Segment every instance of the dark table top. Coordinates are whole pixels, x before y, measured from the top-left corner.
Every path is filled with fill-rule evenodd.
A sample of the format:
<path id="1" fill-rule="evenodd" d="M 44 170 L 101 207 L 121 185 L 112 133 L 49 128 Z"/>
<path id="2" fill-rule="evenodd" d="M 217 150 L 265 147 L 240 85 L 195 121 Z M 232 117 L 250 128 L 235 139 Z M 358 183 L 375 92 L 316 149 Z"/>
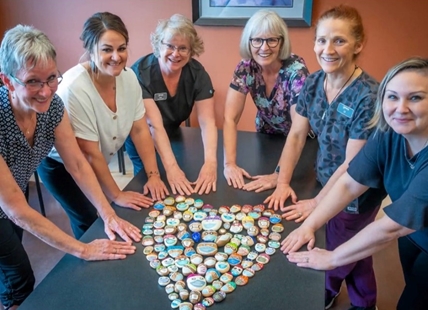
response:
<path id="1" fill-rule="evenodd" d="M 121 309 L 171 309 L 169 300 L 163 288 L 158 285 L 158 274 L 151 268 L 143 253 L 143 245 L 137 244 L 137 250 L 135 254 L 120 261 L 87 262 L 67 254 L 53 269 L 21 306 L 19 310 L 36 309 Z M 306 309 L 324 309 L 324 272 L 299 268 L 288 262 L 282 252 L 278 251 L 271 258 L 270 262 L 250 280 L 248 284 L 227 295 L 226 300 L 213 306 L 213 309 Z M 274 170 L 286 139 L 281 136 L 275 136 L 246 132 L 238 132 L 237 163 L 252 175 L 271 173 Z M 196 179 L 203 161 L 203 147 L 199 128 L 181 128 L 179 132 L 171 137 L 171 143 L 178 162 L 191 181 Z M 219 131 L 217 192 L 201 196 L 191 196 L 202 199 L 217 208 L 222 205 L 243 204 L 260 204 L 273 191 L 267 191 L 259 194 L 237 190 L 228 186 L 223 175 L 223 147 L 222 132 Z M 315 174 L 313 170 L 317 147 L 317 141 L 308 139 L 293 177 L 292 186 L 300 199 L 314 197 L 320 188 L 315 179 Z M 148 209 L 138 212 L 124 208 L 114 207 L 119 215 L 141 228 L 148 213 Z M 86 242 L 99 238 L 105 238 L 102 222 L 99 218 L 81 239 Z M 144 173 L 140 173 L 128 185 L 126 189 L 140 192 L 147 178 Z M 316 246 L 325 247 L 325 233 L 322 229 L 317 232 Z M 299 225 L 284 220 L 283 237 Z M 161 171 L 162 178 L 166 180 L 164 172 Z"/>

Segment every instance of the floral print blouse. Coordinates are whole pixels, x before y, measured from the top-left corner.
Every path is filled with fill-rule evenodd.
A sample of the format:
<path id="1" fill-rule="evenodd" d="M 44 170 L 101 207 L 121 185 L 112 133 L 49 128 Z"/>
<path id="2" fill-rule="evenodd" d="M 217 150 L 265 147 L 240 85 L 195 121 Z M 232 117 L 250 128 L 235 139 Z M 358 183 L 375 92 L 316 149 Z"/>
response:
<path id="1" fill-rule="evenodd" d="M 240 61 L 235 70 L 230 86 L 233 89 L 245 94 L 250 93 L 257 108 L 257 112 L 255 122 L 257 132 L 272 134 L 280 134 L 287 135 L 291 127 L 291 119 L 290 110 L 291 106 L 297 103 L 298 97 L 306 78 L 310 74 L 303 59 L 295 54 L 291 54 L 289 58 L 282 61 L 282 66 L 280 70 L 275 84 L 270 94 L 266 94 L 266 86 L 262 74 L 262 68 L 253 59 Z"/>

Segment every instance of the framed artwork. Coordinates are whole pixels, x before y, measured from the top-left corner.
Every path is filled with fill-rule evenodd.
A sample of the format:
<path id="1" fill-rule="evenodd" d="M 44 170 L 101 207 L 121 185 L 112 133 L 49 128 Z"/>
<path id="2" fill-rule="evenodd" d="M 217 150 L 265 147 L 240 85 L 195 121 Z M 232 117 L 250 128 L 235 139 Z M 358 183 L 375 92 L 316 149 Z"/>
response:
<path id="1" fill-rule="evenodd" d="M 192 13 L 193 21 L 196 25 L 217 26 L 244 26 L 247 20 L 257 11 L 261 9 L 268 9 L 276 11 L 285 21 L 288 27 L 311 27 L 312 5 L 313 0 L 192 0 Z"/>

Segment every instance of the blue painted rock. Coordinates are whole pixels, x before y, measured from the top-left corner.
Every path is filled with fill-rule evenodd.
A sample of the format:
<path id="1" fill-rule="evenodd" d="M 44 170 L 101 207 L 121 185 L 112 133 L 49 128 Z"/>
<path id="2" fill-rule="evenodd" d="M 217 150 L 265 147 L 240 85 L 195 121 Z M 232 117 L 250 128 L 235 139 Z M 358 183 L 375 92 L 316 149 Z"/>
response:
<path id="1" fill-rule="evenodd" d="M 203 288 L 207 285 L 207 281 L 206 280 L 203 276 L 196 274 L 190 274 L 187 278 L 186 282 L 189 289 L 192 291 L 202 291 Z M 193 292 L 189 293 L 191 294 Z M 190 298 L 190 294 L 189 297 Z"/>
<path id="2" fill-rule="evenodd" d="M 211 256 L 215 255 L 216 252 L 217 254 L 218 249 L 216 243 L 210 242 L 201 242 L 203 243 L 199 243 L 196 248 L 197 253 L 206 256 Z"/>

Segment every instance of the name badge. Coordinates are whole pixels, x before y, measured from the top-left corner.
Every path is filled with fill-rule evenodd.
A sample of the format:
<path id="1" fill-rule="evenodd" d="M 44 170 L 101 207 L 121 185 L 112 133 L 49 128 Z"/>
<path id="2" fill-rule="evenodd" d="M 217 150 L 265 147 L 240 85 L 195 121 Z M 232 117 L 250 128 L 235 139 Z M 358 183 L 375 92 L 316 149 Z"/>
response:
<path id="1" fill-rule="evenodd" d="M 165 92 L 161 93 L 155 93 L 154 96 L 154 101 L 166 100 L 167 98 L 167 93 Z"/>
<path id="2" fill-rule="evenodd" d="M 342 103 L 339 103 L 337 110 L 338 112 L 347 117 L 350 118 L 353 116 L 354 111 L 355 110 L 347 106 Z"/>

